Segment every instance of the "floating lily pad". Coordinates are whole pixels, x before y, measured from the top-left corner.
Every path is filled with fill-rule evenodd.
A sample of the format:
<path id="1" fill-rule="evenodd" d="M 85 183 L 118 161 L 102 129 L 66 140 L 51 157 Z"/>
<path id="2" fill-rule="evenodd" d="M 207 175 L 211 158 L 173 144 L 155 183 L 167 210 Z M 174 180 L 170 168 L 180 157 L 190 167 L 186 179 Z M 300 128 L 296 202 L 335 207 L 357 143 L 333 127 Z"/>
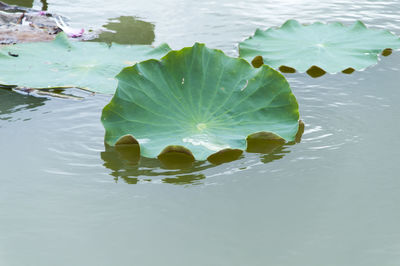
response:
<path id="1" fill-rule="evenodd" d="M 113 147 L 121 137 L 130 134 L 139 142 L 142 156 L 153 158 L 164 155 L 168 152 L 181 153 L 198 160 L 203 160 L 213 154 L 223 150 L 240 155 L 235 149 L 246 150 L 246 136 L 253 133 L 266 131 L 278 135 L 287 141 L 294 141 L 298 131 L 299 115 L 297 102 L 286 79 L 278 72 L 267 66 L 256 69 L 243 59 L 227 57 L 222 51 L 206 48 L 204 44 L 195 44 L 194 46 L 177 51 L 172 51 L 160 60 L 148 60 L 126 68 L 116 77 L 119 81 L 117 90 L 111 102 L 103 109 L 102 122 L 106 130 L 105 142 Z"/>
<path id="2" fill-rule="evenodd" d="M 270 28 L 265 31 L 257 29 L 253 36 L 240 43 L 239 48 L 240 56 L 250 61 L 261 55 L 263 63 L 277 69 L 282 66 L 286 67 L 293 68 L 300 72 L 305 72 L 311 68 L 317 69 L 317 67 L 323 71 L 334 73 L 346 70 L 349 74 L 351 69 L 360 70 L 377 63 L 379 53 L 388 48 L 400 48 L 400 38 L 386 30 L 368 29 L 362 22 L 358 21 L 351 26 L 346 26 L 340 23 L 331 23 L 325 24 L 317 22 L 310 25 L 302 25 L 298 22 L 294 20 L 288 20 L 279 28 Z M 261 58 L 258 57 L 254 63 L 259 63 Z"/>
<path id="3" fill-rule="evenodd" d="M 114 78 L 124 67 L 132 65 L 139 61 L 154 58 L 160 58 L 167 53 L 170 49 L 168 45 L 164 44 L 156 48 L 148 45 L 124 45 L 112 44 L 112 46 L 103 43 L 83 42 L 78 42 L 70 41 L 64 33 L 59 33 L 54 41 L 50 42 L 31 43 L 0 47 L 0 84 L 15 85 L 36 88 L 67 86 L 84 88 L 88 88 L 94 91 L 104 93 L 113 93 L 117 85 L 117 81 Z"/>

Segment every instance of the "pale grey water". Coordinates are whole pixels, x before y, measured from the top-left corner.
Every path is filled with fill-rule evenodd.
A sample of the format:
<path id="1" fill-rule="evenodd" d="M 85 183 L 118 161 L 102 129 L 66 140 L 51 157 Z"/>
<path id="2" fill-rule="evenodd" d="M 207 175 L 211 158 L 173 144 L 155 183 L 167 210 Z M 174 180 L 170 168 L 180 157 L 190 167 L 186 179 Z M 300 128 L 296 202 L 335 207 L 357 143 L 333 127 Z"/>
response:
<path id="1" fill-rule="evenodd" d="M 287 75 L 300 106 L 301 117 L 307 123 L 302 143 L 288 147 L 274 155 L 247 154 L 240 160 L 214 167 L 207 164 L 197 165 L 193 171 L 178 172 L 163 170 L 153 161 L 143 161 L 140 168 L 126 164 L 121 166 L 109 161 L 103 145 L 104 131 L 100 122 L 101 109 L 111 98 L 105 95 L 89 96 L 82 101 L 34 98 L 0 91 L 0 266 L 105 265 L 191 265 L 240 266 L 244 265 L 315 266 L 400 266 L 400 141 L 399 137 L 400 127 L 400 54 L 396 52 L 377 65 L 351 75 L 326 75 L 315 80 L 303 74 Z M 72 25 L 96 28 L 106 24 L 109 18 L 131 15 L 154 25 L 155 44 L 166 42 L 177 49 L 197 41 L 235 56 L 237 43 L 254 32 L 257 27 L 265 28 L 282 24 L 286 19 L 295 18 L 301 22 L 340 21 L 347 24 L 361 18 L 369 27 L 386 28 L 400 35 L 400 1 L 394 1 L 284 1 L 168 1 L 69 1 L 48 1 L 50 10 L 70 17 Z M 40 1 L 35 1 L 34 6 L 40 7 Z"/>

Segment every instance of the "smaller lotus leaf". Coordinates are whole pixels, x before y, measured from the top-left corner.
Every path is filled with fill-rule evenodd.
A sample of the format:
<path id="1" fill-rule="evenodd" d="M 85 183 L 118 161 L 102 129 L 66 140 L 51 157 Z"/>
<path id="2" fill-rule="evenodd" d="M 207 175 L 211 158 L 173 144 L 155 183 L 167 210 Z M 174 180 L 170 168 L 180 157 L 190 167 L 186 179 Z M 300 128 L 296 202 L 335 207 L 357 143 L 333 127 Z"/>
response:
<path id="1" fill-rule="evenodd" d="M 288 20 L 279 28 L 270 28 L 265 31 L 257 29 L 254 35 L 239 44 L 239 50 L 240 56 L 246 59 L 250 62 L 257 56 L 261 56 L 265 64 L 277 69 L 282 66 L 286 67 L 293 68 L 300 72 L 305 72 L 313 68 L 332 73 L 339 72 L 345 70 L 349 73 L 351 69 L 360 70 L 377 63 L 379 53 L 386 48 L 400 48 L 400 38 L 386 30 L 368 29 L 362 22 L 358 21 L 351 26 L 346 26 L 340 23 L 331 23 L 325 24 L 317 22 L 309 25 L 302 25 L 298 22 L 294 20 Z"/>
<path id="2" fill-rule="evenodd" d="M 104 93 L 114 93 L 117 82 L 114 78 L 120 71 L 124 67 L 128 66 L 140 61 L 152 58 L 160 58 L 166 54 L 170 49 L 168 45 L 164 44 L 156 48 L 148 45 L 124 45 L 112 44 L 112 46 L 102 43 L 70 41 L 64 33 L 59 33 L 54 41 L 50 42 L 27 43 L 8 46 L 0 47 L 0 84 L 6 84 L 34 88 L 40 88 L 66 86 L 88 88 L 94 91 Z"/>
<path id="3" fill-rule="evenodd" d="M 152 158 L 171 150 L 192 156 L 196 159 L 202 160 L 213 154 L 223 150 L 238 156 L 242 153 L 235 149 L 246 150 L 246 137 L 253 133 L 265 131 L 272 132 L 289 141 L 294 141 L 298 128 L 299 115 L 297 102 L 286 79 L 278 72 L 267 66 L 256 69 L 243 59 L 227 57 L 222 51 L 206 48 L 204 44 L 197 44 L 192 47 L 170 52 L 160 60 L 148 60 L 126 68 L 116 77 L 119 81 L 117 90 L 111 102 L 103 109 L 102 122 L 106 130 L 105 141 L 108 145 L 114 146 L 120 138 L 128 134 L 134 136 L 140 144 L 142 156 Z"/>

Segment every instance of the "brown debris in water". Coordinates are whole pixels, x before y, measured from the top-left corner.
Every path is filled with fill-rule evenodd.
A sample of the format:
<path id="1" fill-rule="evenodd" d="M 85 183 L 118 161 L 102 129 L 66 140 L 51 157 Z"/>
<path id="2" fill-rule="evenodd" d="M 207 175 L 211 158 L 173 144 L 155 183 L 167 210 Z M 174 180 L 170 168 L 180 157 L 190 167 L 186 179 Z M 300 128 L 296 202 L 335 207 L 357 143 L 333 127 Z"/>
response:
<path id="1" fill-rule="evenodd" d="M 49 41 L 53 40 L 55 37 L 55 35 L 61 31 L 57 26 L 55 22 L 52 18 L 45 15 L 40 15 L 40 13 L 9 13 L 0 11 L 0 44 L 12 44 L 24 42 Z"/>
<path id="2" fill-rule="evenodd" d="M 28 42 L 49 41 L 53 40 L 56 34 L 63 31 L 56 22 L 56 18 L 59 22 L 61 21 L 63 26 L 67 27 L 68 25 L 64 21 L 68 20 L 64 17 L 60 16 L 56 14 L 52 14 L 46 11 L 35 10 L 35 9 L 16 6 L 6 4 L 0 1 L 0 45 L 5 45 Z M 72 37 L 78 40 L 91 40 L 97 38 L 101 30 L 86 32 L 84 34 L 82 29 L 82 33 Z"/>

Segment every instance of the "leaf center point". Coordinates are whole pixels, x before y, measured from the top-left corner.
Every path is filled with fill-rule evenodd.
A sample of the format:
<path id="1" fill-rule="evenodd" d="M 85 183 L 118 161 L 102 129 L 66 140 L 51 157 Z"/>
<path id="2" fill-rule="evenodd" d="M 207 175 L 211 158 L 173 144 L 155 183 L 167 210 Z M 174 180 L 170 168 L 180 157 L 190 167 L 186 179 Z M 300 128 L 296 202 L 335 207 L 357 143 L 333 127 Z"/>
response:
<path id="1" fill-rule="evenodd" d="M 202 131 L 206 129 L 207 127 L 208 126 L 204 123 L 198 123 L 196 126 L 196 128 L 200 131 Z"/>

